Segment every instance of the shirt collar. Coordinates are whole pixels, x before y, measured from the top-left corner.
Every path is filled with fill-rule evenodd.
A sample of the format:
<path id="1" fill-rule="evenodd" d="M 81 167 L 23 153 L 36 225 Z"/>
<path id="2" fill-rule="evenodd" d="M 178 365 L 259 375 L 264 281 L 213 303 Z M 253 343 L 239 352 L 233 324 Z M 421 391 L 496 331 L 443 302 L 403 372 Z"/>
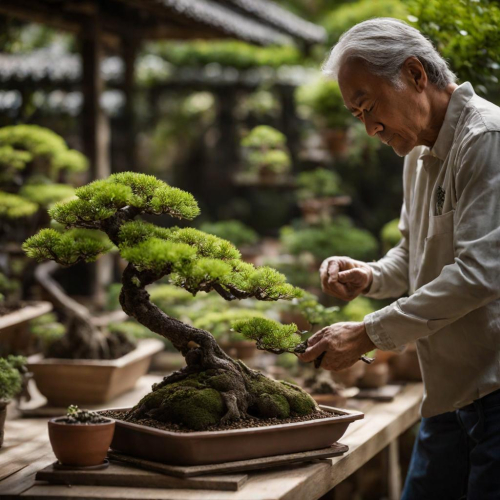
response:
<path id="1" fill-rule="evenodd" d="M 437 158 L 442 161 L 445 160 L 451 148 L 460 116 L 467 102 L 473 97 L 474 93 L 473 87 L 469 82 L 465 82 L 456 88 L 452 94 L 445 116 L 443 123 L 434 146 L 429 150 L 427 147 L 421 156 L 430 155 Z"/>

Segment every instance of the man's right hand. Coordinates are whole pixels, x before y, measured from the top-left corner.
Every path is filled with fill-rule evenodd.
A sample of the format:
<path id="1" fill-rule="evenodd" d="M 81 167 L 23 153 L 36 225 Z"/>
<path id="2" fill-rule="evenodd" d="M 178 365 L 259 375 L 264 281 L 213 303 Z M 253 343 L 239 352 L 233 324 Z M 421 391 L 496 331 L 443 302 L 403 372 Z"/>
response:
<path id="1" fill-rule="evenodd" d="M 331 257 L 324 260 L 320 268 L 320 273 L 322 288 L 325 293 L 345 301 L 351 301 L 362 293 L 367 292 L 372 284 L 373 276 L 372 270 L 370 266 L 363 262 L 352 259 L 348 257 Z"/>

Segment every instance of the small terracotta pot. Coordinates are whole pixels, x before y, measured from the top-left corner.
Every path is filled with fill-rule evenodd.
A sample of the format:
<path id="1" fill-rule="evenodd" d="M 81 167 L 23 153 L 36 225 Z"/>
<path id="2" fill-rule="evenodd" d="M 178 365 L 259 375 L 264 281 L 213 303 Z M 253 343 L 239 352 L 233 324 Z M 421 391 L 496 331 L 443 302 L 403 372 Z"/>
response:
<path id="1" fill-rule="evenodd" d="M 105 459 L 114 434 L 115 424 L 114 420 L 108 419 L 108 422 L 99 424 L 68 424 L 61 421 L 65 417 L 59 417 L 50 420 L 48 423 L 49 437 L 55 455 L 61 464 L 65 465 L 82 467 L 99 465 L 103 463 Z"/>
<path id="2" fill-rule="evenodd" d="M 391 379 L 397 381 L 407 381 L 418 382 L 422 381 L 422 377 L 416 347 L 414 344 L 410 344 L 405 351 L 389 359 L 389 364 Z"/>
<path id="3" fill-rule="evenodd" d="M 350 367 L 346 369 L 336 372 L 331 372 L 331 378 L 336 382 L 341 384 L 347 388 L 355 386 L 357 382 L 365 373 L 367 365 L 361 361 L 358 361 Z"/>
<path id="4" fill-rule="evenodd" d="M 365 388 L 377 388 L 385 386 L 389 380 L 389 367 L 387 363 L 379 363 L 365 366 L 365 373 L 357 382 L 358 387 Z"/>
<path id="5" fill-rule="evenodd" d="M 3 444 L 4 438 L 4 427 L 6 418 L 7 410 L 7 406 L 9 403 L 9 401 L 0 401 L 0 448 Z"/>

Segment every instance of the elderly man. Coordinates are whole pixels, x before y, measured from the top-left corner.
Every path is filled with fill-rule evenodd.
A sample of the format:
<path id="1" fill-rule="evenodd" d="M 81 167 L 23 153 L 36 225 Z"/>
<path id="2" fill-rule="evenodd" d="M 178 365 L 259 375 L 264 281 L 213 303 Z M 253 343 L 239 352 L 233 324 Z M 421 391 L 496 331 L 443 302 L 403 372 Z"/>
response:
<path id="1" fill-rule="evenodd" d="M 300 358 L 309 362 L 324 353 L 321 367 L 332 370 L 346 369 L 374 346 L 383 350 L 397 350 L 409 342 L 416 341 L 425 388 L 421 411 L 423 417 L 403 495 L 403 500 L 500 499 L 500 108 L 477 96 L 470 83 L 455 85 L 455 76 L 430 42 L 415 29 L 395 19 L 374 19 L 357 25 L 342 36 L 324 65 L 324 73 L 338 80 L 345 104 L 352 113 L 363 122 L 369 135 L 377 137 L 405 159 L 403 176 L 404 196 L 400 222 L 402 241 L 377 263 L 365 263 L 346 257 L 330 257 L 320 266 L 323 291 L 344 300 L 351 300 L 360 294 L 379 299 L 401 297 L 390 305 L 365 317 L 364 323 L 338 323 L 323 329 L 311 338 L 310 347 Z"/>

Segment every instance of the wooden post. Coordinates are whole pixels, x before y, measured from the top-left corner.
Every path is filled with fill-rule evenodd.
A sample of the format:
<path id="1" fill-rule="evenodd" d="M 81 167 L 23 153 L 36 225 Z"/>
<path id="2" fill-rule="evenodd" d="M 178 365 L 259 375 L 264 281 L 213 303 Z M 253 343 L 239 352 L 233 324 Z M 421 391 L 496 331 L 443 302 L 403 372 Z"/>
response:
<path id="1" fill-rule="evenodd" d="M 84 147 L 84 151 L 90 162 L 91 166 L 90 174 L 91 180 L 104 178 L 110 175 L 109 151 L 110 133 L 108 120 L 101 108 L 100 101 L 104 86 L 100 69 L 102 56 L 102 43 L 101 24 L 97 8 L 93 15 L 87 17 L 82 30 L 82 61 L 83 73 L 82 78 L 83 106 L 82 127 Z"/>
<path id="2" fill-rule="evenodd" d="M 93 10 L 85 19 L 82 31 L 82 66 L 83 70 L 82 79 L 83 105 L 82 128 L 83 135 L 84 151 L 90 162 L 90 180 L 100 179 L 108 177 L 111 173 L 109 153 L 110 139 L 110 131 L 109 120 L 101 108 L 101 98 L 104 87 L 101 71 L 101 62 L 103 53 L 102 42 L 101 21 L 99 15 L 98 5 L 94 4 Z M 104 256 L 98 260 L 92 271 L 92 288 L 96 303 L 101 306 L 105 304 L 105 290 L 112 280 L 112 272 L 113 264 L 111 256 Z"/>
<path id="3" fill-rule="evenodd" d="M 135 64 L 138 47 L 138 41 L 136 37 L 131 36 L 126 38 L 122 38 L 122 53 L 124 64 L 124 74 L 123 89 L 125 96 L 125 105 L 122 117 L 119 121 L 119 138 L 116 139 L 122 143 L 122 153 L 120 154 L 118 170 L 136 170 L 137 165 L 136 134 L 134 105 L 135 91 Z"/>
<path id="4" fill-rule="evenodd" d="M 387 482 L 388 500 L 399 500 L 401 496 L 402 490 L 401 473 L 399 461 L 399 442 L 398 438 L 393 439 L 384 451 L 387 463 Z"/>
<path id="5" fill-rule="evenodd" d="M 277 90 L 278 90 L 281 103 L 281 123 L 282 129 L 287 138 L 287 146 L 289 150 L 294 170 L 296 173 L 298 170 L 298 157 L 300 142 L 300 136 L 295 103 L 295 87 L 289 86 L 278 86 Z"/>

